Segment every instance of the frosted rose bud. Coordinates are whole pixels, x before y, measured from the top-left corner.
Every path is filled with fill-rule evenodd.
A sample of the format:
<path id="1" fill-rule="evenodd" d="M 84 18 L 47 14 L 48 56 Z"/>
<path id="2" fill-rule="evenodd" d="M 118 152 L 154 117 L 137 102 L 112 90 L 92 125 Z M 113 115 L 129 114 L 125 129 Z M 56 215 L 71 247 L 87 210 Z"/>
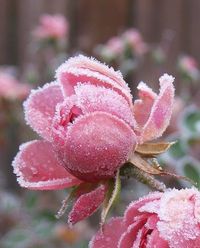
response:
<path id="1" fill-rule="evenodd" d="M 48 189 L 69 187 L 81 181 L 96 181 L 114 177 L 116 172 L 128 159 L 130 155 L 134 150 L 136 145 L 137 139 L 133 130 L 134 122 L 134 118 L 132 112 L 132 103 L 130 91 L 121 74 L 95 60 L 83 56 L 79 56 L 70 59 L 59 68 L 57 72 L 57 78 L 58 82 L 54 82 L 36 90 L 33 90 L 24 105 L 26 122 L 45 140 L 41 141 L 32 141 L 22 147 L 13 164 L 16 173 L 19 177 L 19 183 L 23 186 L 38 189 Z"/>
<path id="2" fill-rule="evenodd" d="M 38 39 L 50 39 L 52 38 L 61 39 L 65 37 L 67 35 L 69 27 L 68 23 L 64 16 L 60 15 L 49 15 L 45 14 L 40 17 L 40 23 L 38 27 L 33 31 L 33 35 Z"/>
<path id="3" fill-rule="evenodd" d="M 114 247 L 123 248 L 141 247 L 146 248 L 150 247 L 163 248 L 175 248 L 179 247 L 184 248 L 188 248 L 199 247 L 200 243 L 200 193 L 197 189 L 194 188 L 190 189 L 175 190 L 177 189 L 169 190 L 163 193 L 152 193 L 130 204 L 125 212 L 125 216 L 111 219 L 109 223 L 105 225 L 103 232 L 99 231 L 93 238 L 90 243 L 90 248 L 110 248 Z"/>
<path id="4" fill-rule="evenodd" d="M 37 90 L 33 90 L 24 104 L 25 118 L 30 127 L 41 136 L 42 140 L 34 140 L 22 145 L 13 162 L 14 171 L 18 177 L 19 184 L 23 187 L 40 190 L 48 190 L 61 189 L 75 186 L 79 189 L 87 185 L 86 190 L 75 197 L 75 203 L 69 215 L 68 222 L 73 224 L 91 215 L 103 203 L 107 190 L 107 183 L 109 179 L 117 178 L 116 174 L 123 165 L 129 161 L 136 148 L 137 144 L 157 137 L 163 133 L 169 121 L 171 112 L 171 105 L 173 98 L 173 91 L 172 78 L 166 75 L 161 78 L 161 87 L 160 94 L 156 95 L 146 86 L 140 90 L 141 102 L 133 105 L 130 90 L 119 71 L 117 72 L 92 58 L 88 58 L 80 55 L 69 59 L 59 67 L 56 73 L 56 81 L 45 85 Z M 144 117 L 139 115 L 139 109 L 146 113 Z"/>

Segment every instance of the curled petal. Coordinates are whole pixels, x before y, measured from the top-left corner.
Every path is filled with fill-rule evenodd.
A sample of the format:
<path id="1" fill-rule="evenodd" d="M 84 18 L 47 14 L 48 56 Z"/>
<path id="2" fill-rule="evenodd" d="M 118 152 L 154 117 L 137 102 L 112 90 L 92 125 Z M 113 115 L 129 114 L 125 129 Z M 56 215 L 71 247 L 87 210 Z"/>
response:
<path id="1" fill-rule="evenodd" d="M 138 125 L 140 128 L 144 126 L 148 119 L 151 111 L 152 106 L 157 96 L 152 90 L 152 89 L 147 86 L 144 82 L 142 82 L 138 85 L 137 89 L 139 90 L 138 94 L 140 98 L 140 99 L 135 101 L 134 103 L 133 110 L 134 115 Z"/>
<path id="2" fill-rule="evenodd" d="M 104 226 L 103 233 L 100 229 L 90 242 L 89 247 L 90 248 L 111 248 L 118 247 L 118 243 L 121 236 L 126 230 L 126 226 L 124 225 L 123 218 L 117 217 L 119 218 L 113 218 Z"/>
<path id="3" fill-rule="evenodd" d="M 160 83 L 160 91 L 159 95 L 155 98 L 155 101 L 150 103 L 151 107 L 149 116 L 145 124 L 143 123 L 142 131 L 140 131 L 140 143 L 143 143 L 147 141 L 155 139 L 161 136 L 169 124 L 170 119 L 171 117 L 174 98 L 174 88 L 173 83 L 174 79 L 173 77 L 166 74 L 165 74 L 159 79 Z M 137 121 L 137 119 L 139 117 L 135 117 Z M 146 107 L 147 104 L 144 103 Z M 138 114 L 139 116 L 139 111 Z"/>
<path id="4" fill-rule="evenodd" d="M 29 97 L 25 102 L 24 104 L 25 118 L 27 122 L 40 136 L 49 141 L 51 140 L 50 133 L 51 126 L 56 106 L 58 103 L 63 101 L 63 96 L 59 86 L 57 83 L 53 82 L 54 83 L 47 84 L 42 88 L 37 89 L 32 91 Z"/>
<path id="5" fill-rule="evenodd" d="M 147 237 L 147 247 L 162 248 L 169 248 L 169 246 L 168 242 L 164 240 L 164 239 L 160 237 L 160 235 L 157 229 L 154 229 L 151 234 Z"/>
<path id="6" fill-rule="evenodd" d="M 50 143 L 43 141 L 35 140 L 21 145 L 19 153 L 16 156 L 13 162 L 14 172 L 18 177 L 18 181 L 21 187 L 25 187 L 31 189 L 40 190 L 44 190 L 61 189 L 71 187 L 80 183 L 80 180 L 79 180 L 66 171 L 62 164 L 57 158 L 54 152 Z"/>
<path id="7" fill-rule="evenodd" d="M 103 86 L 107 88 L 111 88 L 121 95 L 127 100 L 130 105 L 132 105 L 132 97 L 129 88 L 123 79 L 121 73 L 113 70 L 115 69 L 110 68 L 94 59 L 95 58 L 88 58 L 84 56 L 80 55 L 70 59 L 60 66 L 57 71 L 56 76 L 59 81 L 63 87 L 64 94 L 68 96 L 74 94 L 74 87 L 79 83 L 87 83 L 99 86 Z"/>
<path id="8" fill-rule="evenodd" d="M 132 126 L 134 126 L 134 120 L 131 108 L 125 99 L 115 91 L 111 89 L 107 89 L 104 87 L 100 87 L 92 85 L 89 85 L 81 84 L 75 87 L 75 91 L 77 98 L 77 103 L 80 107 L 85 115 L 85 113 L 90 113 L 96 111 L 102 111 L 107 112 L 116 116 L 122 119 Z"/>
<path id="9" fill-rule="evenodd" d="M 122 235 L 119 241 L 118 247 L 120 248 L 124 248 L 124 247 L 128 248 L 132 248 L 138 232 L 143 225 L 144 225 L 145 221 L 145 219 L 141 220 L 139 220 L 134 222 L 132 225 L 128 226 L 127 230 Z"/>
<path id="10" fill-rule="evenodd" d="M 132 151 L 134 151 L 136 144 L 136 137 L 130 126 L 120 119 L 110 114 L 102 112 L 93 112 L 93 113 L 78 117 L 72 125 L 68 129 L 68 133 L 65 145 L 65 164 L 67 169 L 74 175 L 87 181 L 94 181 L 98 179 L 104 179 L 114 177 L 117 170 L 120 167 L 126 162 Z"/>
<path id="11" fill-rule="evenodd" d="M 155 192 L 150 194 L 149 195 L 142 198 L 137 201 L 131 203 L 127 209 L 124 215 L 124 220 L 126 224 L 126 225 L 130 225 L 135 217 L 141 214 L 145 215 L 143 214 L 145 213 L 140 212 L 140 208 L 146 204 L 153 201 L 159 200 L 162 195 L 163 194 L 159 192 Z"/>
<path id="12" fill-rule="evenodd" d="M 82 220 L 92 215 L 98 208 L 102 203 L 105 197 L 106 189 L 105 185 L 101 185 L 94 190 L 88 193 L 84 194 L 83 194 L 79 197 L 78 198 L 75 203 L 72 210 L 69 214 L 68 219 L 68 223 L 72 225 L 73 225 Z"/>

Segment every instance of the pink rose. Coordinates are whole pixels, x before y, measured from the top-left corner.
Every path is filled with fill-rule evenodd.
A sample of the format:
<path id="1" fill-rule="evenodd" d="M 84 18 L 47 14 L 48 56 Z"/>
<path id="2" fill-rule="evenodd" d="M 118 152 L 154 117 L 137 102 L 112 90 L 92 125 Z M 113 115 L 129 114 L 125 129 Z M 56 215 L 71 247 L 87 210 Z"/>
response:
<path id="1" fill-rule="evenodd" d="M 79 192 L 77 200 L 69 217 L 71 224 L 90 215 L 97 209 L 104 199 L 107 189 L 106 180 L 115 177 L 116 171 L 128 161 L 138 142 L 142 142 L 156 138 L 162 134 L 169 122 L 173 100 L 174 89 L 172 84 L 173 78 L 167 75 L 162 77 L 160 94 L 153 93 L 145 84 L 140 89 L 140 99 L 133 105 L 129 88 L 123 79 L 121 74 L 93 59 L 82 56 L 78 56 L 68 60 L 58 68 L 56 75 L 56 81 L 32 92 L 24 105 L 26 122 L 44 139 L 32 141 L 22 145 L 13 163 L 14 171 L 17 175 L 19 184 L 23 187 L 40 190 L 66 188 L 86 183 L 90 185 L 83 192 Z M 145 108 L 145 115 L 140 116 L 140 109 L 143 113 Z M 88 210 L 87 205 L 91 206 Z"/>
<path id="2" fill-rule="evenodd" d="M 123 44 L 121 38 L 117 37 L 114 37 L 110 39 L 107 43 L 108 50 L 109 48 L 113 53 L 118 54 L 120 54 L 122 52 L 123 48 Z"/>
<path id="3" fill-rule="evenodd" d="M 20 100 L 24 99 L 28 95 L 30 91 L 30 87 L 29 85 L 20 83 L 20 82 L 11 75 L 5 72 L 0 72 L 0 97 L 11 100 L 19 99 Z"/>
<path id="4" fill-rule="evenodd" d="M 200 75 L 200 74 L 197 61 L 193 57 L 186 55 L 185 55 L 181 57 L 180 58 L 178 62 L 179 67 L 181 71 L 192 79 L 194 80 L 198 80 Z"/>
<path id="5" fill-rule="evenodd" d="M 36 28 L 33 33 L 36 38 L 43 39 L 47 39 L 52 38 L 61 39 L 65 37 L 67 35 L 69 27 L 68 23 L 64 16 L 60 15 L 51 15 L 45 14 L 40 17 L 40 25 L 37 27 Z"/>
<path id="6" fill-rule="evenodd" d="M 137 55 L 142 55 L 147 52 L 147 45 L 144 41 L 140 33 L 137 29 L 131 28 L 132 29 L 128 29 L 127 31 L 123 33 L 122 37 L 133 50 Z"/>
<path id="7" fill-rule="evenodd" d="M 111 248 L 115 247 L 122 248 L 173 248 L 200 248 L 200 193 L 197 189 L 194 188 L 190 189 L 175 190 L 177 189 L 168 190 L 164 193 L 151 193 L 135 202 L 132 202 L 128 207 L 123 217 L 120 217 L 111 219 L 109 223 L 105 225 L 103 232 L 99 231 L 93 238 L 90 243 L 90 248 Z"/>

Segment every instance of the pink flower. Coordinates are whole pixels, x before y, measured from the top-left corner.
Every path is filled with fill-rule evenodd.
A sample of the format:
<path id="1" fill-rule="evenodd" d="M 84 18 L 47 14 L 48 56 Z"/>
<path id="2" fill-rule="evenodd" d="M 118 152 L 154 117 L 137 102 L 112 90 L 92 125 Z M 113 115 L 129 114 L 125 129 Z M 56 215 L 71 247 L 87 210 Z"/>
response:
<path id="1" fill-rule="evenodd" d="M 140 33 L 137 29 L 132 28 L 123 33 L 122 37 L 128 45 L 132 48 L 134 53 L 137 55 L 142 55 L 147 52 L 147 45 L 144 41 Z"/>
<path id="2" fill-rule="evenodd" d="M 90 243 L 90 248 L 111 248 L 115 247 L 122 248 L 170 248 L 196 248 L 200 247 L 200 193 L 197 189 L 194 188 L 190 189 L 174 190 L 169 190 L 164 193 L 151 193 L 135 202 L 132 202 L 128 207 L 123 217 L 120 217 L 111 219 L 109 223 L 105 225 L 103 232 L 99 231 L 93 238 Z"/>
<path id="3" fill-rule="evenodd" d="M 30 87 L 29 85 L 20 83 L 20 82 L 11 75 L 5 72 L 0 72 L 0 97 L 3 98 L 11 100 L 19 99 L 20 100 L 24 99 L 29 93 L 30 91 Z"/>
<path id="4" fill-rule="evenodd" d="M 115 36 L 117 37 L 113 37 L 110 39 L 108 41 L 104 46 L 102 46 L 101 52 L 102 56 L 106 58 L 113 59 L 122 54 L 124 50 L 124 43 L 122 39 L 120 38 L 122 37 Z"/>
<path id="5" fill-rule="evenodd" d="M 14 171 L 17 175 L 19 184 L 23 187 L 40 190 L 68 188 L 77 185 L 87 185 L 86 189 L 78 193 L 76 202 L 69 216 L 70 223 L 74 223 L 90 215 L 97 209 L 104 199 L 107 188 L 106 181 L 114 177 L 117 171 L 129 158 L 134 151 L 138 140 L 142 142 L 160 136 L 169 122 L 174 90 L 171 77 L 166 75 L 161 80 L 161 90 L 159 95 L 154 94 L 147 86 L 140 88 L 141 103 L 133 106 L 130 91 L 121 74 L 95 60 L 83 56 L 79 56 L 70 59 L 58 68 L 56 75 L 57 81 L 46 85 L 32 92 L 24 105 L 26 122 L 44 139 L 32 141 L 22 145 L 13 163 Z M 139 109 L 144 109 L 147 104 L 146 115 L 139 118 Z M 141 123 L 145 123 L 144 128 Z"/>
<path id="6" fill-rule="evenodd" d="M 198 68 L 198 64 L 196 60 L 192 57 L 187 55 L 185 55 L 181 57 L 180 58 L 178 62 L 179 68 L 183 74 L 184 73 L 187 76 L 191 78 L 193 80 L 198 80 L 200 75 L 199 69 Z"/>
<path id="7" fill-rule="evenodd" d="M 41 39 L 50 39 L 52 38 L 61 39 L 65 37 L 67 35 L 69 27 L 68 28 L 68 23 L 64 16 L 60 15 L 51 15 L 45 14 L 40 17 L 40 25 L 37 27 L 36 28 L 33 33 L 36 38 Z"/>

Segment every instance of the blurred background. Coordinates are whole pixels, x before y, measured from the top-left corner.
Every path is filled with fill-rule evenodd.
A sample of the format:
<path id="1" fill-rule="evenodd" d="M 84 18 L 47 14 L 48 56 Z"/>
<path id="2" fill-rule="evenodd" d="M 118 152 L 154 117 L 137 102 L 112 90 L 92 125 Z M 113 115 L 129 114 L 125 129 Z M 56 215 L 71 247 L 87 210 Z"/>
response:
<path id="1" fill-rule="evenodd" d="M 22 104 L 32 89 L 54 80 L 55 69 L 70 56 L 81 53 L 89 56 L 93 56 L 115 68 L 121 70 L 136 100 L 137 94 L 136 87 L 140 81 L 146 82 L 155 90 L 159 90 L 158 78 L 165 72 L 175 76 L 176 96 L 173 115 L 170 125 L 165 134 L 164 140 L 176 140 L 177 142 L 167 153 L 160 157 L 160 163 L 171 171 L 180 175 L 186 176 L 196 182 L 197 187 L 200 187 L 200 66 L 200 32 L 199 28 L 200 18 L 200 1 L 196 0 L 90 0 L 0 0 L 0 123 L 0 248 L 74 247 L 87 248 L 88 241 L 98 226 L 98 213 L 88 220 L 76 225 L 74 229 L 69 229 L 66 223 L 66 215 L 59 220 L 54 217 L 68 191 L 48 192 L 36 192 L 21 189 L 18 185 L 11 164 L 20 144 L 37 137 L 25 123 L 23 113 Z M 125 182 L 126 190 L 123 189 L 121 202 L 113 211 L 113 215 L 122 213 L 127 203 L 150 191 L 147 187 L 131 179 L 129 183 Z M 181 187 L 192 186 L 187 182 L 174 179 L 164 178 L 165 183 L 170 187 Z"/>

